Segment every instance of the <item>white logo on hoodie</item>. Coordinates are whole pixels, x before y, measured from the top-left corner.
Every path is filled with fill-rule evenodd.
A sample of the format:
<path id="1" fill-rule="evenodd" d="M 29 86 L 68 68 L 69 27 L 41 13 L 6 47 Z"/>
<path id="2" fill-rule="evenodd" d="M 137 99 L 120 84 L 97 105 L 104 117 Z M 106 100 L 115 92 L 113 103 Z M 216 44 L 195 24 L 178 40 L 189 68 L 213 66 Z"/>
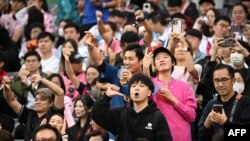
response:
<path id="1" fill-rule="evenodd" d="M 148 123 L 146 127 L 144 128 L 147 129 L 152 130 L 152 123 Z"/>

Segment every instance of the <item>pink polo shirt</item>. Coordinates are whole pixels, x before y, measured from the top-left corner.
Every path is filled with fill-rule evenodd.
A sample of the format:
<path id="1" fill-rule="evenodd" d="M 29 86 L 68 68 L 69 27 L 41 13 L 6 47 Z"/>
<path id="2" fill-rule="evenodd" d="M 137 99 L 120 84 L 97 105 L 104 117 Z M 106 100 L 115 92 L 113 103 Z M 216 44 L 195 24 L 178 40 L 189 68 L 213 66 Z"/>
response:
<path id="1" fill-rule="evenodd" d="M 190 141 L 192 140 L 191 135 L 191 123 L 195 120 L 196 114 L 195 109 L 196 111 L 196 103 L 194 95 L 192 90 L 187 83 L 184 82 L 176 79 L 172 78 L 171 82 L 167 84 L 161 81 L 160 81 L 157 76 L 156 78 L 152 78 L 152 80 L 156 88 L 167 87 L 174 96 L 179 100 L 179 104 L 177 106 L 173 106 L 169 101 L 161 97 L 160 96 L 158 91 L 159 89 L 156 91 L 152 97 L 152 99 L 156 102 L 157 106 L 164 115 L 167 120 L 173 140 L 174 141 Z"/>

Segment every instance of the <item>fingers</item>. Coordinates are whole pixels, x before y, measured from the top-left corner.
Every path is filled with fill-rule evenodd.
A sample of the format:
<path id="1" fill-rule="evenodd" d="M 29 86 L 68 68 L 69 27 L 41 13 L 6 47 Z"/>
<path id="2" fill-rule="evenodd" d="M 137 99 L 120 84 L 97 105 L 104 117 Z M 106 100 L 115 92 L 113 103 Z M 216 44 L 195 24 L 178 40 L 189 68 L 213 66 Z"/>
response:
<path id="1" fill-rule="evenodd" d="M 119 92 L 120 88 L 117 86 L 112 84 L 110 85 L 109 85 L 107 90 L 106 93 L 107 96 L 111 97 L 115 95 L 123 96 L 125 95 Z"/>
<path id="2" fill-rule="evenodd" d="M 135 13 L 136 20 L 139 20 L 144 18 L 144 14 L 143 14 L 142 10 L 137 10 Z"/>
<path id="3" fill-rule="evenodd" d="M 121 88 L 115 85 L 111 84 L 110 87 L 112 90 L 119 91 L 120 89 Z"/>
<path id="4" fill-rule="evenodd" d="M 71 55 L 71 51 L 64 49 L 62 49 L 63 57 L 64 55 L 65 60 L 69 61 L 69 56 Z"/>
<path id="5" fill-rule="evenodd" d="M 31 75 L 33 76 L 29 76 L 31 77 L 29 78 L 32 83 L 39 83 L 41 80 L 42 79 L 40 75 Z"/>
<path id="6" fill-rule="evenodd" d="M 96 10 L 96 17 L 98 22 L 100 22 L 102 17 L 102 12 L 98 10 Z"/>
<path id="7" fill-rule="evenodd" d="M 5 84 L 10 84 L 12 80 L 11 79 L 9 76 L 3 76 L 2 78 L 2 82 Z"/>

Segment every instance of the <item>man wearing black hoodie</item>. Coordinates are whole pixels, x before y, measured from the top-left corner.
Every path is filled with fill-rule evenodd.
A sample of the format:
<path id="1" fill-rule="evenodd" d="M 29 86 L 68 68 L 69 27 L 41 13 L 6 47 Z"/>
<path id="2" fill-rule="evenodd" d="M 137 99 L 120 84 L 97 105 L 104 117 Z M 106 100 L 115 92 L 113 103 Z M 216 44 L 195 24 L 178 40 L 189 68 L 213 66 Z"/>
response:
<path id="1" fill-rule="evenodd" d="M 133 76 L 128 83 L 128 87 L 130 95 L 130 105 L 119 108 L 114 109 L 110 109 L 110 100 L 112 96 L 116 95 L 125 96 L 118 92 L 119 88 L 113 86 L 109 87 L 106 93 L 103 98 L 95 102 L 91 114 L 92 119 L 99 125 L 109 131 L 116 135 L 116 141 L 140 141 L 144 140 L 153 141 L 160 141 L 158 140 L 167 141 L 171 141 L 172 139 L 169 129 L 168 125 L 164 116 L 159 110 L 156 105 L 153 101 L 149 100 L 149 98 L 154 91 L 154 87 L 153 83 L 150 78 L 140 73 Z"/>

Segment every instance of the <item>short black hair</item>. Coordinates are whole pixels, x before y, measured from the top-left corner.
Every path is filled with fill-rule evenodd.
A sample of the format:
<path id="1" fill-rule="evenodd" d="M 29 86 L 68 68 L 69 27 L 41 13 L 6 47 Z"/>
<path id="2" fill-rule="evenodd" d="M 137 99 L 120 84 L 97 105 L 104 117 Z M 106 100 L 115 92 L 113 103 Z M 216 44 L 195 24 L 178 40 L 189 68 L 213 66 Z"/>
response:
<path id="1" fill-rule="evenodd" d="M 181 7 L 182 3 L 182 0 L 168 0 L 168 7 Z"/>
<path id="2" fill-rule="evenodd" d="M 62 76 L 58 73 L 53 73 L 49 75 L 48 80 L 50 80 L 50 81 L 54 78 L 58 78 L 60 82 L 61 85 L 60 86 L 64 91 L 65 93 L 66 91 L 66 89 L 64 81 Z"/>
<path id="3" fill-rule="evenodd" d="M 34 131 L 32 138 L 32 141 L 36 141 L 36 136 L 39 131 L 45 130 L 49 130 L 53 131 L 56 135 L 56 140 L 60 140 L 60 134 L 58 130 L 56 129 L 58 128 L 53 127 L 49 124 L 45 124 L 40 126 Z"/>
<path id="4" fill-rule="evenodd" d="M 6 62 L 6 57 L 3 51 L 0 51 L 0 62 L 3 61 L 1 62 Z"/>
<path id="5" fill-rule="evenodd" d="M 12 132 L 6 131 L 8 130 L 1 129 L 0 132 L 1 141 L 14 141 L 14 139 L 11 133 Z"/>
<path id="6" fill-rule="evenodd" d="M 137 29 L 137 33 L 139 29 L 139 24 L 137 22 L 131 21 L 127 21 L 123 26 L 123 28 L 128 25 L 131 25 Z"/>
<path id="7" fill-rule="evenodd" d="M 139 38 L 138 34 L 132 31 L 127 31 L 123 33 L 120 40 L 120 44 L 123 46 L 126 44 L 124 43 L 129 43 L 127 44 L 132 43 L 139 42 Z"/>
<path id="8" fill-rule="evenodd" d="M 161 12 L 155 11 L 157 12 L 153 12 L 148 15 L 147 19 L 151 19 L 154 24 L 158 22 L 159 22 L 163 25 L 167 25 L 169 23 L 168 19 L 170 16 L 168 12 Z"/>
<path id="9" fill-rule="evenodd" d="M 109 21 L 105 23 L 105 25 L 109 25 L 113 32 L 115 33 L 117 29 L 117 25 L 115 23 L 111 22 L 109 22 Z"/>
<path id="10" fill-rule="evenodd" d="M 125 17 L 124 13 L 119 10 L 112 10 L 111 12 L 110 10 L 109 16 L 114 17 L 116 17 L 125 18 Z"/>
<path id="11" fill-rule="evenodd" d="M 214 25 L 217 25 L 218 22 L 222 20 L 222 21 L 226 21 L 227 22 L 231 25 L 231 21 L 229 17 L 224 15 L 217 17 L 214 21 Z"/>
<path id="12" fill-rule="evenodd" d="M 137 56 L 138 60 L 142 60 L 144 57 L 144 53 L 142 47 L 137 43 L 130 43 L 132 44 L 128 44 L 128 45 L 124 50 L 124 54 L 128 51 L 134 51 L 136 54 L 136 58 Z"/>
<path id="13" fill-rule="evenodd" d="M 214 76 L 214 72 L 218 70 L 225 69 L 228 71 L 230 77 L 233 78 L 234 78 L 235 72 L 233 67 L 229 65 L 223 64 L 218 64 L 214 69 L 213 74 L 213 78 Z"/>
<path id="14" fill-rule="evenodd" d="M 31 33 L 32 29 L 37 28 L 41 29 L 42 32 L 46 31 L 45 30 L 45 25 L 44 27 L 43 23 L 35 22 L 33 23 L 32 23 L 29 25 L 25 26 L 25 30 L 24 28 L 25 32 L 25 36 L 27 40 L 31 39 Z"/>
<path id="15" fill-rule="evenodd" d="M 37 40 L 38 41 L 41 39 L 45 39 L 43 38 L 49 37 L 49 38 L 53 43 L 55 40 L 55 39 L 54 35 L 48 32 L 42 32 L 38 35 Z"/>
<path id="16" fill-rule="evenodd" d="M 152 94 L 154 91 L 154 85 L 152 81 L 149 77 L 142 73 L 138 73 L 138 74 L 133 75 L 131 79 L 129 80 L 128 85 L 128 93 L 130 93 L 130 91 L 131 85 L 136 83 L 141 82 L 143 84 L 145 84 L 150 90 Z"/>
<path id="17" fill-rule="evenodd" d="M 36 52 L 38 51 L 32 50 L 30 51 L 29 51 L 25 54 L 23 58 L 25 62 L 26 58 L 27 60 L 27 57 L 32 56 L 36 56 L 39 62 L 41 61 L 41 56 Z"/>
<path id="18" fill-rule="evenodd" d="M 81 101 L 82 102 L 85 109 L 87 111 L 93 107 L 94 103 L 94 101 L 91 96 L 90 96 L 86 94 L 85 94 L 83 95 L 82 95 L 76 98 L 74 105 L 75 106 L 77 102 L 77 101 Z"/>
<path id="19" fill-rule="evenodd" d="M 181 19 L 183 19 L 185 22 L 186 18 L 185 15 L 181 13 L 176 13 L 172 15 L 171 18 L 172 19 L 176 18 Z"/>
<path id="20" fill-rule="evenodd" d="M 64 27 L 64 31 L 68 28 L 74 28 L 78 34 L 79 32 L 80 34 L 80 28 L 76 23 L 70 22 L 72 23 L 67 23 Z"/>

